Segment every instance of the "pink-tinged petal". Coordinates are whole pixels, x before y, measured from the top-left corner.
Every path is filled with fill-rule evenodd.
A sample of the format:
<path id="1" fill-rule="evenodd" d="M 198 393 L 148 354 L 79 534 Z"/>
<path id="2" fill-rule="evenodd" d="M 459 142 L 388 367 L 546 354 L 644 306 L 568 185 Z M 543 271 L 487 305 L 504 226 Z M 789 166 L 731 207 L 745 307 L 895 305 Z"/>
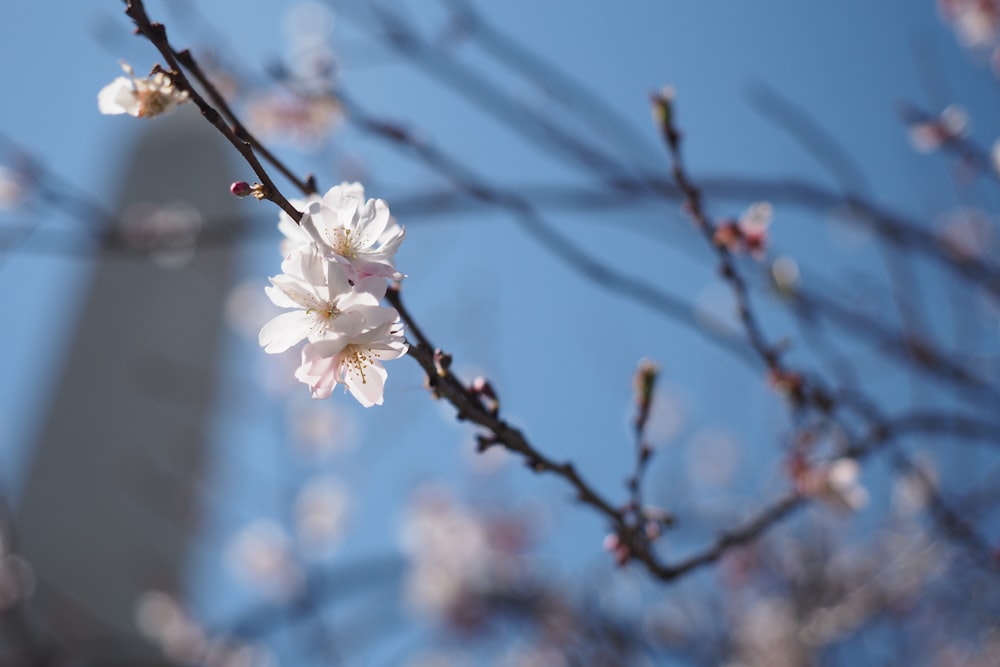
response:
<path id="1" fill-rule="evenodd" d="M 263 326 L 259 334 L 259 344 L 264 347 L 264 351 L 271 354 L 284 352 L 305 338 L 315 318 L 310 317 L 305 311 L 295 310 L 277 316 Z"/>
<path id="2" fill-rule="evenodd" d="M 310 387 L 313 398 L 324 399 L 329 397 L 337 383 L 336 374 L 336 364 L 334 359 L 330 357 L 317 356 L 312 345 L 306 345 L 302 352 L 302 363 L 294 374 L 297 379 Z"/>
<path id="3" fill-rule="evenodd" d="M 343 382 L 354 397 L 366 408 L 383 404 L 384 385 L 388 375 L 387 371 L 379 365 L 371 364 L 359 368 L 358 364 L 348 363 L 342 363 L 341 368 Z"/>
<path id="4" fill-rule="evenodd" d="M 384 260 L 359 257 L 353 260 L 352 264 L 358 273 L 359 279 L 372 276 L 376 276 L 385 279 L 390 278 L 396 280 L 406 277 L 398 271 L 390 262 Z"/>

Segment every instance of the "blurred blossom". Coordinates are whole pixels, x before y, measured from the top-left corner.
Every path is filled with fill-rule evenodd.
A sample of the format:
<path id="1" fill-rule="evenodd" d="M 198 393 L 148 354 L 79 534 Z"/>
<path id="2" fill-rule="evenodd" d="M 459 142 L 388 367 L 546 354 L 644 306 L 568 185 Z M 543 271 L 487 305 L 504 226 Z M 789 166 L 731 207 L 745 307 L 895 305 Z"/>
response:
<path id="1" fill-rule="evenodd" d="M 322 557 L 341 542 L 345 528 L 350 504 L 350 493 L 341 481 L 331 477 L 323 477 L 308 482 L 301 490 L 296 500 L 295 509 L 297 531 L 304 551 L 311 557 Z"/>
<path id="2" fill-rule="evenodd" d="M 943 110 L 938 118 L 913 122 L 909 124 L 908 130 L 911 143 L 918 152 L 929 153 L 937 150 L 946 144 L 961 138 L 967 134 L 969 127 L 968 115 L 963 108 L 957 105 L 950 105 Z"/>
<path id="3" fill-rule="evenodd" d="M 951 23 L 959 38 L 965 46 L 979 49 L 991 46 L 1000 36 L 1000 0 L 938 0 L 938 7 L 945 19 Z"/>
<path id="4" fill-rule="evenodd" d="M 786 256 L 781 256 L 774 261 L 771 266 L 771 275 L 775 286 L 781 294 L 794 294 L 799 282 L 800 274 L 799 268 L 797 263 L 793 258 Z"/>
<path id="5" fill-rule="evenodd" d="M 957 256 L 963 258 L 980 258 L 989 252 L 994 223 L 986 214 L 976 208 L 965 208 L 945 214 L 937 219 L 939 229 L 938 234 L 941 243 Z"/>
<path id="6" fill-rule="evenodd" d="M 188 93 L 175 88 L 170 78 L 162 72 L 157 72 L 148 77 L 137 77 L 129 64 L 122 62 L 121 66 L 127 76 L 117 78 L 100 91 L 98 97 L 99 109 L 101 113 L 111 115 L 126 114 L 136 117 L 150 118 L 170 111 L 177 106 L 189 100 Z"/>
<path id="7" fill-rule="evenodd" d="M 328 89 L 337 79 L 337 59 L 331 47 L 331 39 L 335 21 L 335 15 L 328 5 L 312 0 L 308 0 L 294 4 L 287 12 L 284 18 L 283 25 L 288 47 L 284 60 L 285 66 L 296 83 L 312 89 Z"/>
<path id="8" fill-rule="evenodd" d="M 278 523 L 266 520 L 259 520 L 245 527 L 233 540 L 228 551 L 228 561 L 235 575 L 266 595 L 277 598 L 287 598 L 297 590 L 302 580 L 302 574 L 295 560 L 287 534 Z"/>
<path id="9" fill-rule="evenodd" d="M 138 599 L 135 611 L 136 624 L 141 633 L 158 645 L 169 658 L 182 663 L 203 664 L 209 647 L 209 640 L 206 632 L 189 615 L 186 609 L 170 594 L 158 591 L 147 591 Z"/>
<path id="10" fill-rule="evenodd" d="M 743 244 L 747 252 L 751 254 L 758 259 L 762 258 L 766 250 L 768 229 L 771 224 L 773 216 L 773 206 L 768 202 L 758 202 L 751 205 L 740 217 L 737 224 L 742 234 Z"/>
<path id="11" fill-rule="evenodd" d="M 991 161 L 992 167 L 996 175 L 1000 178 L 1000 138 L 992 145 L 991 156 Z M 1000 54 L 1000 47 L 998 47 L 997 53 Z"/>
<path id="12" fill-rule="evenodd" d="M 225 319 L 230 328 L 238 334 L 252 340 L 256 344 L 259 331 L 263 324 L 275 315 L 275 310 L 265 295 L 260 292 L 259 280 L 238 283 L 229 293 L 225 302 Z"/>
<path id="13" fill-rule="evenodd" d="M 303 95 L 284 92 L 269 92 L 257 96 L 248 102 L 247 115 L 247 124 L 254 133 L 270 140 L 289 143 L 302 150 L 318 150 L 343 119 L 343 111 L 338 101 L 330 94 Z"/>
<path id="14" fill-rule="evenodd" d="M 34 593 L 36 585 L 36 577 L 33 569 L 26 559 L 14 554 L 0 552 L 0 612 L 17 602 L 31 597 Z"/>
<path id="15" fill-rule="evenodd" d="M 893 487 L 893 506 L 896 511 L 905 515 L 914 515 L 925 509 L 937 485 L 938 476 L 936 468 L 931 460 L 925 456 L 914 460 L 914 468 L 896 477 Z"/>
<path id="16" fill-rule="evenodd" d="M 134 248 L 148 251 L 154 262 L 166 268 L 179 268 L 189 263 L 194 257 L 198 238 L 203 222 L 199 211 L 187 205 L 179 203 L 160 206 L 139 203 L 132 205 L 123 213 L 121 222 L 122 226 L 121 232 L 125 242 Z"/>
<path id="17" fill-rule="evenodd" d="M 335 404 L 324 404 L 311 402 L 305 405 L 293 408 L 289 415 L 289 429 L 294 439 L 297 451 L 304 456 L 315 459 L 323 459 L 333 455 L 356 449 L 360 436 L 360 428 L 357 420 L 347 409 Z"/>
<path id="18" fill-rule="evenodd" d="M 688 461 L 687 470 L 695 485 L 721 487 L 727 484 L 741 465 L 740 447 L 736 438 L 728 432 L 718 429 L 706 429 L 695 435 L 687 446 Z"/>
<path id="19" fill-rule="evenodd" d="M 0 210 L 13 210 L 19 207 L 27 196 L 29 187 L 23 174 L 11 168 L 0 166 Z"/>
<path id="20" fill-rule="evenodd" d="M 798 639 L 798 622 L 795 609 L 791 607 L 788 600 L 775 596 L 768 596 L 757 599 L 750 609 L 746 610 L 735 617 L 733 641 L 737 659 L 727 664 L 731 667 L 796 667 L 812 664 L 810 657 Z"/>
<path id="21" fill-rule="evenodd" d="M 136 605 L 135 615 L 136 619 L 136 626 L 143 635 L 155 641 L 159 642 L 163 636 L 170 632 L 172 627 L 187 622 L 186 613 L 178 601 L 170 594 L 160 591 L 147 591 L 141 595 Z"/>
<path id="22" fill-rule="evenodd" d="M 756 260 L 761 260 L 765 256 L 768 237 L 767 233 L 773 217 L 773 206 L 767 202 L 757 202 L 748 207 L 736 221 L 720 222 L 713 235 L 713 241 L 716 245 L 724 247 L 733 253 L 744 252 L 751 254 Z"/>
<path id="23" fill-rule="evenodd" d="M 269 654 L 260 648 L 234 639 L 209 637 L 208 633 L 192 618 L 184 607 L 170 594 L 159 591 L 147 591 L 138 600 L 135 613 L 137 627 L 142 634 L 159 646 L 168 657 L 179 663 L 200 665 L 204 667 L 271 667 L 274 663 Z"/>
<path id="24" fill-rule="evenodd" d="M 836 509 L 858 511 L 867 505 L 869 497 L 867 491 L 859 482 L 860 466 L 856 459 L 842 458 L 830 462 L 813 465 L 805 464 L 794 472 L 799 492 L 827 503 Z"/>
<path id="25" fill-rule="evenodd" d="M 475 621 L 482 599 L 492 592 L 503 591 L 514 585 L 521 570 L 520 557 L 526 541 L 526 530 L 517 519 L 485 517 L 455 502 L 447 491 L 440 487 L 429 486 L 418 489 L 401 526 L 401 543 L 410 560 L 410 567 L 405 584 L 407 598 L 415 608 L 463 626 Z"/>

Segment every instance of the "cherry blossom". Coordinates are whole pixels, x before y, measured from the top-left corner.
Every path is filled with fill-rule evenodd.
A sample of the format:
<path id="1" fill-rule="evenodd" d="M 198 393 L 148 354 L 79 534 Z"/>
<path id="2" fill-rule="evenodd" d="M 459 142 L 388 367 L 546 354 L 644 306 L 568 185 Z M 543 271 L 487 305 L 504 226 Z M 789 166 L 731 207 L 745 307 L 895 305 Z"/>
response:
<path id="1" fill-rule="evenodd" d="M 405 235 L 404 228 L 392 221 L 387 204 L 381 199 L 365 199 L 363 186 L 358 183 L 344 183 L 329 190 L 320 201 L 310 203 L 301 222 L 302 228 L 308 232 L 327 260 L 348 264 L 356 277 L 377 276 L 398 280 L 404 277 L 393 264 L 393 257 Z"/>
<path id="2" fill-rule="evenodd" d="M 973 48 L 981 48 L 988 47 L 1000 37 L 1000 0 L 938 0 L 939 9 L 952 24 L 960 40 L 967 46 Z"/>
<path id="3" fill-rule="evenodd" d="M 283 273 L 270 279 L 273 285 L 264 289 L 274 305 L 295 310 L 277 316 L 264 325 L 259 334 L 259 342 L 267 353 L 282 353 L 305 338 L 315 342 L 323 338 L 337 338 L 345 331 L 356 332 L 391 324 L 399 317 L 394 309 L 379 306 L 379 300 L 386 292 L 386 280 L 375 277 L 364 278 L 352 285 L 343 265 L 325 262 L 315 253 L 306 251 L 293 253 L 282 264 Z"/>
<path id="4" fill-rule="evenodd" d="M 767 202 L 757 202 L 748 207 L 738 219 L 720 223 L 713 236 L 713 242 L 720 246 L 726 247 L 730 252 L 749 252 L 755 259 L 762 260 L 766 249 L 768 237 L 767 231 L 773 216 L 773 206 Z"/>
<path id="5" fill-rule="evenodd" d="M 99 109 L 101 113 L 111 115 L 126 114 L 138 117 L 150 118 L 166 112 L 183 103 L 188 101 L 188 93 L 177 89 L 166 74 L 158 72 L 147 78 L 137 77 L 129 64 L 122 62 L 121 66 L 128 76 L 117 78 L 101 90 L 98 96 Z"/>
<path id="6" fill-rule="evenodd" d="M 822 464 L 805 468 L 797 473 L 797 485 L 802 493 L 816 498 L 840 510 L 858 511 L 866 505 L 869 499 L 868 492 L 859 482 L 860 466 L 855 459 L 841 458 Z"/>
<path id="7" fill-rule="evenodd" d="M 957 105 L 950 105 L 943 110 L 939 117 L 924 121 L 910 123 L 908 130 L 911 143 L 918 152 L 929 153 L 937 150 L 946 144 L 961 138 L 967 134 L 969 127 L 969 120 L 968 115 L 963 108 Z"/>
<path id="8" fill-rule="evenodd" d="M 343 384 L 363 406 L 382 405 L 387 372 L 380 362 L 401 357 L 406 353 L 408 347 L 403 338 L 401 325 L 397 322 L 386 322 L 374 328 L 365 328 L 363 322 L 353 318 L 347 325 L 356 327 L 354 331 L 341 331 L 339 336 L 307 344 L 302 351 L 302 363 L 295 373 L 296 378 L 310 387 L 314 398 L 328 398 L 337 384 Z"/>

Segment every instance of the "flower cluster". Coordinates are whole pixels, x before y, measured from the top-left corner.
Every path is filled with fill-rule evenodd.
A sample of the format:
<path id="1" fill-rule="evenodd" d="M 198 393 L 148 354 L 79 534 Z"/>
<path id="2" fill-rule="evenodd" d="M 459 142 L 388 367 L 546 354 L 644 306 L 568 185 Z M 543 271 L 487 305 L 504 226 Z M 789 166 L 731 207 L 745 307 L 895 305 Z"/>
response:
<path id="1" fill-rule="evenodd" d="M 99 109 L 101 113 L 110 115 L 127 114 L 137 117 L 150 118 L 171 110 L 189 99 L 188 93 L 176 88 L 170 78 L 162 72 L 157 72 L 147 78 L 137 77 L 129 64 L 122 62 L 121 66 L 128 76 L 117 78 L 101 90 L 98 96 Z"/>
<path id="2" fill-rule="evenodd" d="M 762 260 L 766 252 L 768 237 L 768 228 L 771 223 L 773 215 L 773 208 L 769 202 L 758 202 L 753 204 L 743 212 L 738 220 L 722 221 L 717 228 L 713 236 L 713 241 L 716 245 L 725 247 L 731 252 L 745 252 L 751 254 L 755 259 Z"/>
<path id="3" fill-rule="evenodd" d="M 280 275 L 270 278 L 271 286 L 264 290 L 276 306 L 291 309 L 265 324 L 259 334 L 260 345 L 269 353 L 281 353 L 306 339 L 295 378 L 308 385 L 314 398 L 328 398 L 337 384 L 342 384 L 365 408 L 382 403 L 387 373 L 380 362 L 401 357 L 407 351 L 397 310 L 379 305 L 387 290 L 387 279 L 399 280 L 404 277 L 394 266 L 393 257 L 406 231 L 392 220 L 386 203 L 378 198 L 365 200 L 363 187 L 357 183 L 344 183 L 329 190 L 324 196 L 292 203 L 306 210 L 298 226 L 284 213 L 278 227 L 286 237 L 282 245 L 283 260 Z"/>

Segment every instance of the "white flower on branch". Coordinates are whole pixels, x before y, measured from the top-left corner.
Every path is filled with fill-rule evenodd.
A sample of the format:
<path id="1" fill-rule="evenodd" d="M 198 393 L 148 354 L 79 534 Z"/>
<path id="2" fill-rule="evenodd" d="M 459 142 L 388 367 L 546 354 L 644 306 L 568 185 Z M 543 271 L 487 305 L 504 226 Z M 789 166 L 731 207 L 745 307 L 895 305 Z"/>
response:
<path id="1" fill-rule="evenodd" d="M 307 209 L 298 226 L 286 213 L 279 220 L 279 229 L 284 236 L 282 274 L 272 278 L 266 293 L 277 306 L 294 309 L 271 320 L 259 332 L 259 342 L 267 353 L 281 353 L 303 340 L 309 341 L 302 352 L 302 362 L 294 377 L 309 386 L 314 398 L 327 398 L 340 383 L 365 407 L 382 404 L 387 373 L 381 362 L 403 356 L 407 350 L 397 310 L 379 305 L 387 290 L 387 278 L 400 279 L 404 276 L 393 266 L 393 257 L 406 232 L 391 219 L 386 203 L 377 199 L 365 199 L 362 185 L 348 182 L 329 190 L 322 198 L 315 196 L 292 204 Z"/>
<path id="2" fill-rule="evenodd" d="M 405 235 L 405 229 L 392 221 L 387 204 L 381 199 L 365 199 L 363 186 L 358 183 L 344 183 L 329 190 L 320 201 L 311 203 L 301 221 L 302 228 L 308 232 L 326 259 L 348 265 L 354 274 L 350 277 L 378 276 L 398 280 L 404 277 L 394 266 L 393 257 Z"/>
<path id="3" fill-rule="evenodd" d="M 359 328 L 354 331 L 342 330 L 337 338 L 326 339 L 306 345 L 302 352 L 302 364 L 295 374 L 297 379 L 310 386 L 314 398 L 328 398 L 337 384 L 342 384 L 365 407 L 382 404 L 384 388 L 387 372 L 380 362 L 400 358 L 409 349 L 403 338 L 401 324 L 397 322 L 383 324 L 373 329 L 364 328 L 364 323 L 354 319 L 349 324 Z"/>
<path id="4" fill-rule="evenodd" d="M 270 279 L 273 286 L 265 288 L 265 292 L 276 306 L 295 309 L 277 316 L 264 325 L 259 334 L 259 343 L 267 353 L 282 353 L 306 338 L 313 342 L 326 338 L 337 338 L 349 331 L 352 335 L 396 322 L 398 315 L 394 309 L 378 306 L 387 289 L 385 279 L 368 277 L 351 284 L 342 265 L 324 261 L 312 251 L 292 253 L 282 264 L 283 273 Z"/>
<path id="5" fill-rule="evenodd" d="M 137 117 L 150 118 L 166 112 L 183 103 L 188 101 L 188 93 L 176 88 L 170 78 L 162 72 L 157 72 L 146 78 L 137 77 L 129 64 L 122 62 L 121 66 L 128 76 L 117 78 L 101 90 L 98 96 L 99 109 L 101 113 L 109 115 L 127 114 Z"/>

